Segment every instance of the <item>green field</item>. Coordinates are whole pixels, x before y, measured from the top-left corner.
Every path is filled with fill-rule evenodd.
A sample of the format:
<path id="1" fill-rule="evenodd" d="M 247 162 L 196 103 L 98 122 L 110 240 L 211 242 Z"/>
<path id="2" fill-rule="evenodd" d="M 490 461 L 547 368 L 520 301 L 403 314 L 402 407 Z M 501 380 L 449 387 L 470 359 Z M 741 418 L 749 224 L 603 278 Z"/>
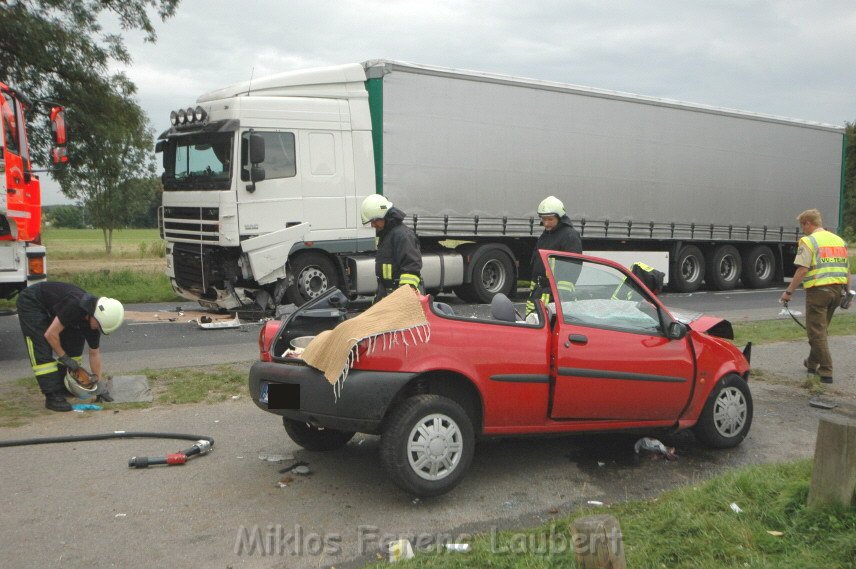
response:
<path id="1" fill-rule="evenodd" d="M 102 230 L 95 229 L 67 229 L 46 227 L 42 234 L 42 241 L 47 248 L 49 260 L 62 260 L 107 258 Z M 142 258 L 164 256 L 161 252 L 163 248 L 158 229 L 121 229 L 113 231 L 113 245 L 112 258 Z"/>

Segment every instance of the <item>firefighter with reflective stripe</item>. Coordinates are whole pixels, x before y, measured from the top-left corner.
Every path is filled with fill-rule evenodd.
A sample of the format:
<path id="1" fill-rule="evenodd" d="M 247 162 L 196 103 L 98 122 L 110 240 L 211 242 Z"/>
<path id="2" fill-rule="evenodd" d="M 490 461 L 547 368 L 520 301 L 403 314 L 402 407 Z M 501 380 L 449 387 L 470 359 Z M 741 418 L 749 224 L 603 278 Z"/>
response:
<path id="1" fill-rule="evenodd" d="M 24 289 L 18 294 L 17 307 L 20 326 L 24 337 L 33 371 L 45 398 L 45 407 L 54 411 L 71 411 L 64 380 L 68 372 L 76 374 L 81 366 L 84 343 L 89 346 L 88 359 L 96 381 L 100 380 L 102 369 L 100 346 L 100 335 L 112 333 L 123 323 L 124 309 L 120 301 L 105 297 L 96 297 L 73 285 L 59 282 L 42 282 Z M 104 400 L 111 400 L 105 390 L 99 392 Z"/>
<path id="2" fill-rule="evenodd" d="M 414 232 L 403 223 L 405 213 L 394 207 L 392 203 L 382 195 L 374 194 L 366 198 L 361 204 L 361 216 L 363 224 L 370 224 L 377 232 L 377 250 L 375 262 L 375 270 L 378 284 L 375 302 L 379 301 L 392 291 L 400 286 L 408 285 L 424 293 L 421 277 L 422 258 L 418 241 Z"/>
<path id="3" fill-rule="evenodd" d="M 806 294 L 806 327 L 810 350 L 809 356 L 803 363 L 808 370 L 819 375 L 823 383 L 833 383 L 832 360 L 827 341 L 827 331 L 835 310 L 840 305 L 842 298 L 848 289 L 850 281 L 848 252 L 844 240 L 823 228 L 820 212 L 815 209 L 809 209 L 800 214 L 797 218 L 804 235 L 799 242 L 797 254 L 794 262 L 797 267 L 792 281 L 780 298 L 780 302 L 786 303 L 790 301 L 795 290 L 803 283 Z"/>
<path id="4" fill-rule="evenodd" d="M 526 316 L 535 311 L 535 301 L 540 300 L 546 305 L 551 301 L 551 292 L 546 276 L 546 271 L 540 256 L 540 250 L 551 250 L 578 253 L 582 253 L 582 242 L 579 234 L 575 229 L 571 220 L 566 214 L 564 204 L 557 198 L 552 195 L 542 200 L 538 207 L 538 213 L 544 230 L 538 239 L 532 255 L 531 264 L 532 268 L 531 273 L 530 296 L 526 304 Z M 559 291 L 574 292 L 574 283 L 570 279 L 556 282 Z"/>
<path id="5" fill-rule="evenodd" d="M 665 276 L 665 273 L 641 262 L 636 262 L 631 267 L 631 271 L 655 295 L 659 295 L 663 288 Z M 634 290 L 631 286 L 627 285 L 628 278 L 625 277 L 621 284 L 617 286 L 612 296 L 612 300 L 630 300 L 634 294 Z"/>

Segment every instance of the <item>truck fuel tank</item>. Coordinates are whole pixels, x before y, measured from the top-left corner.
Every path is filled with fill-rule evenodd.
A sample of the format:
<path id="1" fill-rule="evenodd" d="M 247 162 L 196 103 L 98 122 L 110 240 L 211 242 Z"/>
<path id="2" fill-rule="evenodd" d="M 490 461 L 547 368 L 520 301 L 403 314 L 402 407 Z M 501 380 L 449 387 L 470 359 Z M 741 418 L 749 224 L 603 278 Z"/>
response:
<path id="1" fill-rule="evenodd" d="M 463 283 L 464 273 L 464 260 L 460 254 L 453 252 L 447 253 L 427 253 L 422 255 L 422 261 L 423 265 L 421 273 L 422 279 L 425 289 L 442 289 L 457 286 Z M 351 287 L 359 294 L 373 294 L 377 288 L 377 280 L 375 274 L 375 261 L 374 256 L 354 256 L 346 258 L 350 275 Z"/>

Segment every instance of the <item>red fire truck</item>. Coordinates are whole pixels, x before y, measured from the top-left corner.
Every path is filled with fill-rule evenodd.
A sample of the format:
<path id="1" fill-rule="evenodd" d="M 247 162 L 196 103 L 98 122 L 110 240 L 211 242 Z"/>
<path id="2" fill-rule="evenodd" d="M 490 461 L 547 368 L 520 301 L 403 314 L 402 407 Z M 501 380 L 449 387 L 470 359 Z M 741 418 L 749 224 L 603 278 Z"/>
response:
<path id="1" fill-rule="evenodd" d="M 26 96 L 0 81 L 0 298 L 8 299 L 25 287 L 46 278 L 46 249 L 41 243 L 41 195 L 40 180 L 34 172 L 30 154 L 25 113 L 31 110 L 33 106 Z M 67 162 L 64 111 L 62 107 L 52 106 L 50 110 L 50 122 L 54 146 L 51 151 L 51 160 L 56 166 Z"/>

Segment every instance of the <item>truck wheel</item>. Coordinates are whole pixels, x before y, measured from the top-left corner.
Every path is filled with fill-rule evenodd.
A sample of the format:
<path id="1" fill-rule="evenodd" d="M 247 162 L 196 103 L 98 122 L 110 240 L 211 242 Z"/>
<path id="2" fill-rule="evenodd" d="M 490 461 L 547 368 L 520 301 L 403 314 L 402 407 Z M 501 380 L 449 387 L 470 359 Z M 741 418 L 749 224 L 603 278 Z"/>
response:
<path id="1" fill-rule="evenodd" d="M 489 303 L 497 293 L 509 294 L 515 287 L 513 265 L 508 256 L 499 249 L 493 248 L 482 255 L 472 264 L 472 281 L 455 288 L 455 292 L 463 300 L 471 302 Z"/>
<path id="2" fill-rule="evenodd" d="M 743 259 L 742 274 L 743 283 L 750 288 L 761 288 L 769 286 L 772 282 L 775 276 L 776 264 L 775 258 L 770 248 L 766 246 L 760 245 L 752 248 Z"/>
<path id="3" fill-rule="evenodd" d="M 705 262 L 704 257 L 700 249 L 693 245 L 686 245 L 681 248 L 679 252 L 670 277 L 670 284 L 673 285 L 675 290 L 679 292 L 692 292 L 696 290 L 700 287 L 705 276 Z"/>
<path id="4" fill-rule="evenodd" d="M 331 288 L 340 286 L 338 273 L 332 261 L 321 253 L 311 252 L 299 256 L 290 263 L 290 271 L 294 276 L 294 283 L 286 289 L 286 297 L 289 302 L 299 306 L 322 295 Z"/>
<path id="5" fill-rule="evenodd" d="M 338 449 L 347 444 L 353 437 L 355 433 L 351 432 L 320 428 L 314 427 L 306 423 L 293 420 L 283 417 L 283 424 L 286 432 L 291 439 L 300 446 L 311 451 L 326 451 Z"/>
<path id="6" fill-rule="evenodd" d="M 729 374 L 715 387 L 705 406 L 697 423 L 693 429 L 696 438 L 708 446 L 715 448 L 730 448 L 739 445 L 748 433 L 753 419 L 753 402 L 748 385 L 739 375 Z"/>
<path id="7" fill-rule="evenodd" d="M 381 457 L 384 467 L 395 484 L 408 493 L 421 497 L 435 496 L 448 492 L 461 481 L 472 460 L 475 442 L 472 424 L 470 419 L 460 405 L 451 399 L 437 395 L 419 395 L 407 399 L 394 409 L 388 420 L 381 437 Z"/>
<path id="8" fill-rule="evenodd" d="M 734 246 L 728 245 L 723 245 L 716 248 L 713 254 L 708 260 L 708 265 L 706 268 L 706 278 L 709 285 L 716 290 L 731 290 L 735 288 L 740 278 L 742 271 L 742 260 L 739 252 Z"/>

